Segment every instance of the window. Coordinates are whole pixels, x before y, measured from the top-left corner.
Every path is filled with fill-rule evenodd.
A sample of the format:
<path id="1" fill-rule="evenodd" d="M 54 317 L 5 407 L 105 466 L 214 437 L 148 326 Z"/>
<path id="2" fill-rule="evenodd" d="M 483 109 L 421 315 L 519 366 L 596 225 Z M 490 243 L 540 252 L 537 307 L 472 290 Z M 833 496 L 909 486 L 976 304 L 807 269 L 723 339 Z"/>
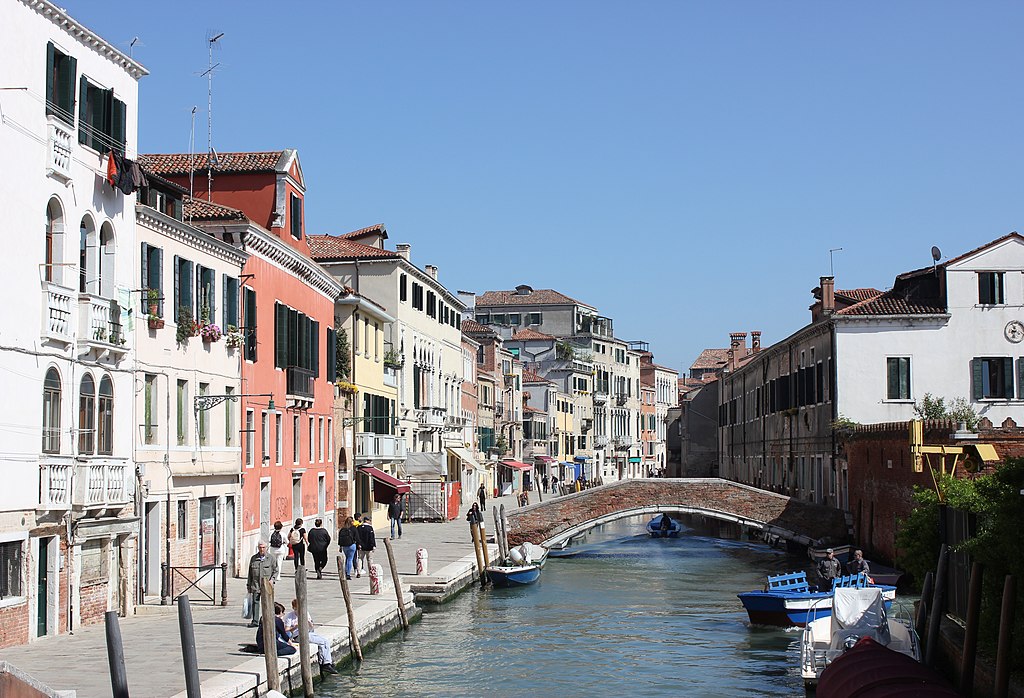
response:
<path id="1" fill-rule="evenodd" d="M 408 297 L 408 282 L 407 275 L 403 273 L 404 274 L 400 274 L 399 281 L 399 294 L 401 302 L 406 302 Z"/>
<path id="2" fill-rule="evenodd" d="M 481 314 L 476 314 L 476 322 L 483 325 L 489 324 L 491 321 L 491 317 L 489 313 L 485 313 Z"/>
<path id="3" fill-rule="evenodd" d="M 277 465 L 282 465 L 283 443 L 282 415 L 276 412 L 274 421 L 275 427 L 275 438 L 274 461 Z"/>
<path id="4" fill-rule="evenodd" d="M 23 596 L 23 544 L 21 540 L 0 543 L 0 599 L 5 599 Z"/>
<path id="5" fill-rule="evenodd" d="M 177 500 L 176 518 L 177 540 L 186 540 L 188 532 L 188 500 Z"/>
<path id="6" fill-rule="evenodd" d="M 79 142 L 101 153 L 105 153 L 109 150 L 116 150 L 123 154 L 125 149 L 125 130 L 127 118 L 125 103 L 115 98 L 112 89 L 105 89 L 91 83 L 87 77 L 82 75 L 79 82 L 79 93 L 80 97 L 78 138 Z"/>
<path id="7" fill-rule="evenodd" d="M 321 473 L 322 474 L 318 474 L 317 485 L 318 507 L 317 511 L 321 513 L 326 511 L 326 479 L 325 475 Z"/>
<path id="8" fill-rule="evenodd" d="M 75 82 L 77 65 L 76 59 L 56 49 L 53 43 L 49 42 L 47 46 L 46 101 L 46 114 L 55 116 L 70 125 L 74 125 Z"/>
<path id="9" fill-rule="evenodd" d="M 216 317 L 215 278 L 215 270 L 196 264 L 196 305 L 199 320 L 204 323 L 215 323 Z"/>
<path id="10" fill-rule="evenodd" d="M 521 323 L 521 313 L 508 313 L 508 321 L 510 325 L 515 326 L 519 326 Z"/>
<path id="11" fill-rule="evenodd" d="M 303 220 L 303 202 L 302 198 L 291 192 L 290 197 L 290 231 L 293 238 L 297 240 L 302 240 Z"/>
<path id="12" fill-rule="evenodd" d="M 63 221 L 63 212 L 59 201 L 55 198 L 51 198 L 46 208 L 45 225 L 45 257 L 44 280 L 48 282 L 62 282 L 62 269 L 60 265 L 63 259 L 64 240 L 63 235 L 64 228 Z"/>
<path id="13" fill-rule="evenodd" d="M 222 329 L 225 333 L 230 326 L 238 327 L 239 323 L 238 306 L 238 279 L 224 275 L 222 276 L 223 294 L 223 304 Z"/>
<path id="14" fill-rule="evenodd" d="M 80 580 L 82 584 L 106 581 L 108 577 L 108 563 L 107 540 L 97 538 L 84 541 L 81 546 L 81 557 Z"/>
<path id="15" fill-rule="evenodd" d="M 183 319 L 195 319 L 192 289 L 192 283 L 194 264 L 190 261 L 174 256 L 174 276 L 173 316 L 176 323 L 182 319 L 182 311 L 186 312 L 189 317 Z"/>
<path id="16" fill-rule="evenodd" d="M 375 362 L 380 362 L 381 360 L 380 348 L 381 330 L 379 322 L 374 322 L 374 352 Z"/>
<path id="17" fill-rule="evenodd" d="M 243 356 L 247 361 L 255 361 L 257 354 L 256 327 L 256 293 L 253 289 L 245 288 L 243 299 L 243 321 L 245 338 Z"/>
<path id="18" fill-rule="evenodd" d="M 234 439 L 234 401 L 230 399 L 224 401 L 225 407 L 225 446 L 233 446 L 235 442 Z M 224 395 L 234 395 L 234 388 L 230 386 L 226 386 Z"/>
<path id="19" fill-rule="evenodd" d="M 177 445 L 183 445 L 187 444 L 188 426 L 188 380 L 177 380 L 176 406 L 177 410 Z"/>
<path id="20" fill-rule="evenodd" d="M 506 314 L 502 313 L 496 313 L 491 316 L 491 321 L 495 324 L 503 325 L 507 323 L 507 318 Z"/>
<path id="21" fill-rule="evenodd" d="M 1013 362 L 1011 358 L 973 358 L 972 363 L 973 396 L 975 400 L 990 399 L 1005 399 L 1013 397 Z"/>
<path id="22" fill-rule="evenodd" d="M 101 379 L 99 385 L 98 412 L 98 454 L 103 455 L 112 455 L 113 451 L 113 397 L 112 382 L 109 376 L 104 375 Z"/>
<path id="23" fill-rule="evenodd" d="M 298 465 L 300 458 L 300 438 L 301 434 L 300 425 L 300 417 L 294 414 L 292 427 L 293 431 L 293 463 Z"/>
<path id="24" fill-rule="evenodd" d="M 333 420 L 329 416 L 327 420 L 326 446 L 327 462 L 333 462 Z"/>
<path id="25" fill-rule="evenodd" d="M 199 444 L 205 446 L 209 444 L 209 410 L 203 410 L 197 413 L 197 418 L 198 422 L 197 426 L 198 430 Z M 209 383 L 199 383 L 198 395 L 205 396 L 210 394 Z"/>
<path id="26" fill-rule="evenodd" d="M 162 249 L 142 242 L 141 247 L 141 287 L 144 292 L 140 294 L 142 307 L 141 312 L 145 315 L 151 314 L 151 302 L 148 291 L 155 291 L 157 296 L 156 305 L 156 315 L 164 318 L 163 299 L 162 260 Z"/>
<path id="27" fill-rule="evenodd" d="M 308 418 L 308 452 L 309 462 L 311 463 L 315 462 L 315 418 L 311 414 Z"/>
<path id="28" fill-rule="evenodd" d="M 86 373 L 80 384 L 78 451 L 80 455 L 92 455 L 95 450 L 95 384 L 91 376 Z"/>
<path id="29" fill-rule="evenodd" d="M 302 497 L 301 475 L 293 475 L 292 486 L 292 512 L 293 518 L 301 518 L 303 514 L 301 495 Z"/>
<path id="30" fill-rule="evenodd" d="M 338 380 L 337 370 L 337 333 L 335 329 L 328 327 L 326 333 L 326 377 L 328 382 L 333 384 Z"/>
<path id="31" fill-rule="evenodd" d="M 413 282 L 412 285 L 412 304 L 414 309 L 423 310 L 423 288 L 419 283 Z"/>
<path id="32" fill-rule="evenodd" d="M 1004 272 L 978 272 L 979 290 L 979 303 L 989 305 L 997 305 L 1005 303 L 1004 292 Z"/>
<path id="33" fill-rule="evenodd" d="M 59 374 L 55 368 L 50 368 L 45 375 L 43 390 L 42 445 L 42 452 L 47 453 L 60 453 L 60 445 L 61 382 Z"/>
<path id="34" fill-rule="evenodd" d="M 245 447 L 245 463 L 246 467 L 253 467 L 253 449 L 254 413 L 253 409 L 246 409 L 246 416 L 244 437 Z"/>
<path id="35" fill-rule="evenodd" d="M 314 377 L 319 376 L 319 323 L 306 315 L 276 301 L 275 306 L 275 367 L 280 368 L 299 368 L 311 371 Z"/>
<path id="36" fill-rule="evenodd" d="M 910 357 L 889 357 L 887 360 L 887 399 L 892 400 L 907 400 L 911 399 L 910 379 Z"/>
<path id="37" fill-rule="evenodd" d="M 268 413 L 264 410 L 261 414 L 261 465 L 268 465 L 270 461 L 270 443 L 269 420 Z"/>
<path id="38" fill-rule="evenodd" d="M 323 462 L 324 458 L 323 454 L 324 450 L 324 418 L 319 416 L 318 421 L 317 448 L 317 462 Z"/>
<path id="39" fill-rule="evenodd" d="M 436 304 L 436 297 L 433 291 L 428 290 L 426 296 L 426 311 L 429 317 L 436 318 L 437 311 Z"/>
<path id="40" fill-rule="evenodd" d="M 528 325 L 538 325 L 542 324 L 542 313 L 536 312 L 528 313 Z"/>

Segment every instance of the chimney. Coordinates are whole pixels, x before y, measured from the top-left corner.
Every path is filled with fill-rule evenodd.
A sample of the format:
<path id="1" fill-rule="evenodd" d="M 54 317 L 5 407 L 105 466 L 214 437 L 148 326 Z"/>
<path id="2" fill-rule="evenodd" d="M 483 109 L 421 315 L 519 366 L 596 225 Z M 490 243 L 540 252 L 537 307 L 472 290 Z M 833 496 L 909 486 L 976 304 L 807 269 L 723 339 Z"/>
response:
<path id="1" fill-rule="evenodd" d="M 735 332 L 730 334 L 729 363 L 730 370 L 735 370 L 740 359 L 746 355 L 746 332 Z"/>
<path id="2" fill-rule="evenodd" d="M 751 335 L 752 345 L 751 350 L 753 354 L 757 354 L 761 349 L 761 331 L 751 331 Z"/>
<path id="3" fill-rule="evenodd" d="M 400 243 L 396 245 L 396 251 L 399 256 L 409 262 L 410 257 L 410 253 L 411 245 L 406 243 Z"/>
<path id="4" fill-rule="evenodd" d="M 463 319 L 472 318 L 475 309 L 476 295 L 474 292 L 462 290 L 458 290 L 457 295 L 459 299 L 466 307 L 466 311 L 464 314 Z"/>
<path id="5" fill-rule="evenodd" d="M 835 311 L 834 277 L 828 276 L 826 277 L 820 277 L 821 303 L 821 311 L 824 316 L 831 316 Z"/>
<path id="6" fill-rule="evenodd" d="M 432 279 L 437 280 L 438 268 L 434 265 L 425 265 L 425 271 Z"/>
<path id="7" fill-rule="evenodd" d="M 529 285 L 522 284 L 515 287 L 516 295 L 527 295 L 531 294 L 533 290 Z"/>

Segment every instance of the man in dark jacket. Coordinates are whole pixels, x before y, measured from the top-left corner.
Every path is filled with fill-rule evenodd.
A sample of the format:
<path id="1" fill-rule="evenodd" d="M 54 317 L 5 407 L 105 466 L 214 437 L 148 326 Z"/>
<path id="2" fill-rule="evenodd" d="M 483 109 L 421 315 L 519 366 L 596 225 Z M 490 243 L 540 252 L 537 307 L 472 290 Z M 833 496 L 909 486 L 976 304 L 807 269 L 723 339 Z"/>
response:
<path id="1" fill-rule="evenodd" d="M 309 546 L 309 550 L 313 558 L 317 579 L 322 579 L 322 571 L 326 567 L 328 559 L 328 548 L 331 541 L 331 537 L 328 531 L 322 526 L 323 522 L 319 517 L 315 521 L 315 526 L 307 534 L 307 538 Z"/>
<path id="2" fill-rule="evenodd" d="M 358 578 L 364 570 L 369 576 L 369 571 L 370 567 L 373 563 L 372 554 L 376 546 L 375 533 L 369 516 L 364 515 L 362 519 L 361 525 L 356 528 L 356 533 L 358 557 L 358 561 L 356 569 Z"/>
<path id="3" fill-rule="evenodd" d="M 391 539 L 395 540 L 395 530 L 397 525 L 398 535 L 400 539 L 402 535 L 402 525 L 401 520 L 404 512 L 404 508 L 401 494 L 398 493 L 388 508 L 388 516 L 391 522 Z"/>
<path id="4" fill-rule="evenodd" d="M 255 627 L 260 624 L 261 596 L 264 580 L 273 580 L 279 570 L 276 557 L 267 553 L 267 544 L 261 540 L 258 545 L 258 551 L 250 558 L 247 579 L 247 590 L 251 598 L 251 611 L 252 620 L 249 627 Z"/>
<path id="5" fill-rule="evenodd" d="M 842 575 L 841 564 L 839 560 L 835 557 L 833 549 L 829 548 L 826 552 L 826 556 L 819 561 L 818 566 L 818 573 L 823 583 L 824 588 L 827 590 L 831 589 L 833 581 Z"/>

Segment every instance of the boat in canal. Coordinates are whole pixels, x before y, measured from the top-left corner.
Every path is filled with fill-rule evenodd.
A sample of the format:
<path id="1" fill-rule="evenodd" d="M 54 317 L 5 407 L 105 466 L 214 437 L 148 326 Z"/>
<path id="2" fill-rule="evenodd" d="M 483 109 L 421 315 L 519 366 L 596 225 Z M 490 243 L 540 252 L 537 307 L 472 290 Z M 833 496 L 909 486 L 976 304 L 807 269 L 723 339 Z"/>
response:
<path id="1" fill-rule="evenodd" d="M 508 557 L 497 564 L 492 565 L 486 568 L 487 575 L 495 587 L 508 587 L 528 585 L 535 583 L 540 577 L 541 572 L 548 555 L 548 548 L 527 542 L 510 549 Z"/>
<path id="2" fill-rule="evenodd" d="M 874 582 L 878 584 L 897 586 L 899 580 L 905 572 L 897 569 L 871 560 L 867 560 L 870 570 L 869 575 Z M 847 569 L 849 563 L 853 556 L 854 547 L 850 545 L 840 545 L 831 547 L 835 557 L 840 563 L 843 569 Z M 828 547 L 808 547 L 807 551 L 809 556 L 816 566 L 821 560 L 827 556 Z"/>
<path id="3" fill-rule="evenodd" d="M 806 686 L 815 686 L 827 666 L 847 652 L 853 650 L 863 638 L 869 638 L 881 646 L 920 661 L 920 645 L 910 618 L 891 618 L 881 589 L 874 587 L 862 588 L 836 588 L 828 614 L 811 612 L 811 616 L 802 633 L 800 645 L 800 672 Z"/>
<path id="4" fill-rule="evenodd" d="M 828 615 L 831 611 L 833 595 L 836 590 L 846 588 L 875 588 L 879 590 L 886 605 L 890 606 L 895 596 L 895 586 L 871 584 L 864 574 L 842 576 L 834 580 L 831 589 L 821 589 L 808 583 L 805 572 L 793 572 L 780 575 L 768 576 L 765 588 L 738 594 L 752 624 L 781 626 L 780 627 L 805 626 L 809 619 Z"/>
<path id="5" fill-rule="evenodd" d="M 678 537 L 681 529 L 681 525 L 663 512 L 647 523 L 646 528 L 649 535 L 654 538 L 671 538 Z"/>

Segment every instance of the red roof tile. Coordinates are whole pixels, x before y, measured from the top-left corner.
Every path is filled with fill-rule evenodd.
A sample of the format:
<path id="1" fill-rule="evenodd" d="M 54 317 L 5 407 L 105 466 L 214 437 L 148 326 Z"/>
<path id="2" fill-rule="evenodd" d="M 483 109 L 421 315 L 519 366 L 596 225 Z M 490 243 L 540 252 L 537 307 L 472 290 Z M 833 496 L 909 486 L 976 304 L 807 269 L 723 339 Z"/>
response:
<path id="1" fill-rule="evenodd" d="M 381 223 L 359 229 L 339 236 L 341 238 L 354 240 L 371 234 L 380 233 L 387 239 L 387 233 L 384 224 Z"/>
<path id="2" fill-rule="evenodd" d="M 322 235 L 308 235 L 307 240 L 312 258 L 318 261 L 329 261 L 345 259 L 378 258 L 400 258 L 396 252 L 367 245 L 348 239 L 344 236 Z"/>
<path id="3" fill-rule="evenodd" d="M 848 316 L 876 316 L 945 314 L 947 310 L 939 299 L 929 300 L 909 300 L 898 292 L 888 291 L 876 297 L 865 300 L 837 311 L 835 315 Z"/>
<path id="4" fill-rule="evenodd" d="M 531 369 L 523 368 L 522 375 L 522 379 L 523 383 L 543 383 L 554 384 L 553 382 L 541 376 Z"/>
<path id="5" fill-rule="evenodd" d="M 690 367 L 692 369 L 715 369 L 723 367 L 728 362 L 728 349 L 724 348 L 720 349 L 716 348 L 704 349 L 699 356 Z"/>
<path id="6" fill-rule="evenodd" d="M 213 171 L 223 173 L 252 172 L 276 172 L 284 151 L 279 151 L 217 153 L 213 163 Z M 145 154 L 140 156 L 140 162 L 144 168 L 161 175 L 185 175 L 194 170 L 208 170 L 208 155 L 204 153 L 170 153 L 168 154 Z"/>
<path id="7" fill-rule="evenodd" d="M 519 294 L 516 290 L 504 291 L 488 291 L 477 297 L 476 302 L 477 307 L 531 305 L 579 305 L 590 308 L 590 306 L 552 289 L 535 289 L 526 294 Z"/>
<path id="8" fill-rule="evenodd" d="M 545 412 L 540 409 L 532 407 L 527 405 L 523 407 L 524 413 L 534 413 L 541 414 Z"/>
<path id="9" fill-rule="evenodd" d="M 205 220 L 234 220 L 243 221 L 248 220 L 247 216 L 240 210 L 205 200 L 185 197 L 183 201 L 183 214 L 186 219 Z"/>
<path id="10" fill-rule="evenodd" d="M 553 336 L 542 333 L 529 328 L 524 328 L 512 335 L 510 339 L 522 341 L 529 340 L 555 340 Z"/>
<path id="11" fill-rule="evenodd" d="M 842 296 L 858 302 L 879 296 L 884 292 L 874 288 L 857 288 L 855 289 L 847 289 L 841 290 L 837 288 L 834 292 L 836 296 Z"/>

